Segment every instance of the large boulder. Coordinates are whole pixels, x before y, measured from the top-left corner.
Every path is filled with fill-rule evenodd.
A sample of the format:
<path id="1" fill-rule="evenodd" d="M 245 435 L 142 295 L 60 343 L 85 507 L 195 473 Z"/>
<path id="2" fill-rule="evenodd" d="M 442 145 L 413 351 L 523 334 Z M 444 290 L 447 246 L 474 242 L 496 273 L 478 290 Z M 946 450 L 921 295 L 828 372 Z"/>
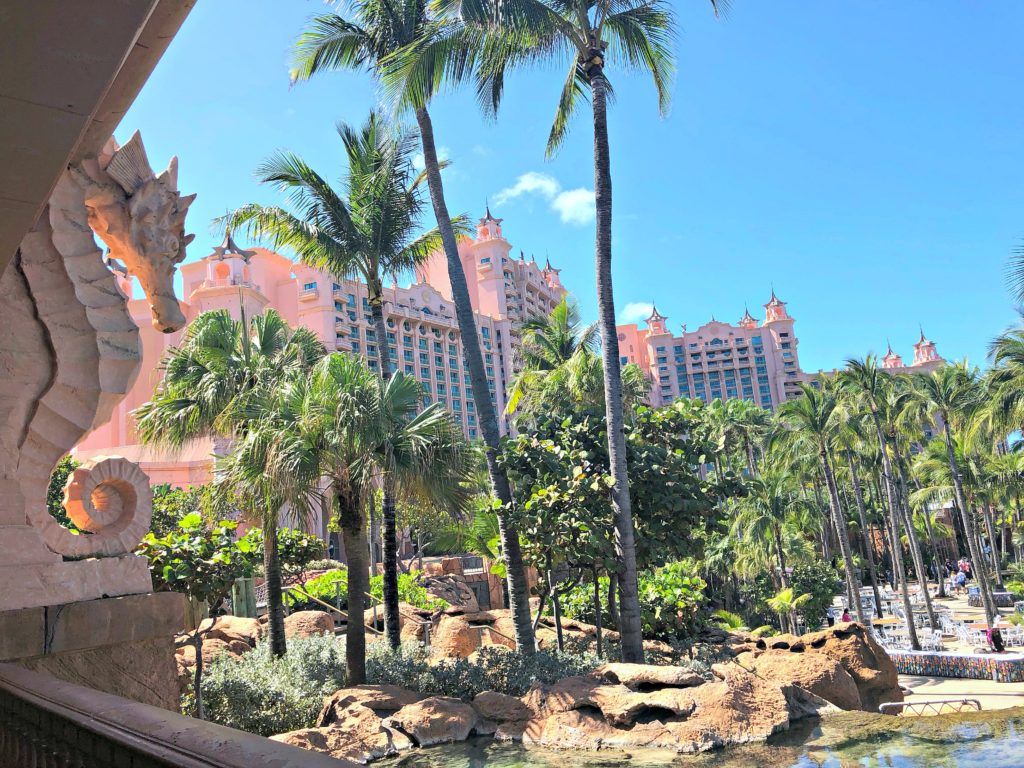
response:
<path id="1" fill-rule="evenodd" d="M 333 634 L 335 629 L 335 623 L 331 614 L 323 611 L 310 610 L 295 612 L 286 617 L 284 623 L 286 638 Z"/>
<path id="2" fill-rule="evenodd" d="M 758 649 L 787 651 L 803 658 L 818 654 L 826 656 L 836 662 L 849 674 L 856 686 L 860 701 L 860 708 L 866 711 L 877 712 L 880 704 L 887 702 L 898 702 L 904 700 L 896 668 L 886 652 L 860 624 L 852 622 L 838 624 L 833 627 L 797 638 L 787 637 L 784 649 L 776 637 L 758 642 Z"/>
<path id="3" fill-rule="evenodd" d="M 685 688 L 698 686 L 705 682 L 702 676 L 683 667 L 622 663 L 611 663 L 600 666 L 590 674 L 607 682 L 621 684 L 635 691 L 639 691 L 662 687 L 678 687 Z"/>
<path id="4" fill-rule="evenodd" d="M 325 727 L 335 724 L 343 724 L 345 713 L 354 705 L 360 705 L 373 711 L 382 717 L 394 713 L 406 706 L 424 699 L 425 695 L 392 685 L 357 685 L 337 691 L 326 699 L 316 722 L 316 727 Z"/>
<path id="5" fill-rule="evenodd" d="M 793 683 L 844 710 L 857 710 L 862 708 L 860 693 L 854 679 L 836 659 L 827 654 L 810 652 L 792 652 L 785 650 L 770 650 L 757 655 L 751 653 L 741 654 L 736 660 L 743 666 L 752 670 L 759 676 L 782 684 Z"/>
<path id="6" fill-rule="evenodd" d="M 472 625 L 464 614 L 450 614 L 446 613 L 441 616 L 440 620 L 431 637 L 431 651 L 436 656 L 466 658 L 481 646 L 481 631 Z"/>
<path id="7" fill-rule="evenodd" d="M 523 702 L 520 698 L 492 691 L 484 691 L 477 695 L 472 702 L 480 718 L 498 723 L 513 721 L 524 721 L 531 718 L 535 714 L 533 709 Z"/>
<path id="8" fill-rule="evenodd" d="M 338 723 L 327 727 L 308 728 L 269 737 L 290 745 L 328 754 L 337 759 L 363 764 L 382 758 L 395 755 L 414 746 L 412 740 L 405 734 L 390 727 L 370 708 L 355 703 L 338 713 Z"/>
<path id="9" fill-rule="evenodd" d="M 399 616 L 400 636 L 403 641 L 411 640 L 424 641 L 424 624 L 432 624 L 432 612 L 418 608 L 408 603 L 399 602 Z M 364 625 L 383 631 L 385 627 L 383 606 L 378 605 L 375 610 L 372 606 L 364 611 Z"/>
<path id="10" fill-rule="evenodd" d="M 396 729 L 407 735 L 418 745 L 424 746 L 465 740 L 471 733 L 478 720 L 477 712 L 472 706 L 458 699 L 447 697 L 430 697 L 406 706 L 393 715 L 383 721 L 387 727 Z"/>
<path id="11" fill-rule="evenodd" d="M 257 641 L 263 637 L 265 629 L 258 619 L 226 615 L 204 620 L 201 625 L 201 629 L 206 639 L 219 639 L 229 643 L 234 640 L 246 643 L 251 647 L 255 647 Z"/>
<path id="12" fill-rule="evenodd" d="M 430 576 L 423 577 L 421 581 L 422 585 L 430 595 L 445 601 L 449 606 L 461 608 L 468 612 L 476 612 L 480 610 L 479 604 L 474 592 L 467 584 L 464 577 L 460 575 L 450 574 L 452 575 Z"/>

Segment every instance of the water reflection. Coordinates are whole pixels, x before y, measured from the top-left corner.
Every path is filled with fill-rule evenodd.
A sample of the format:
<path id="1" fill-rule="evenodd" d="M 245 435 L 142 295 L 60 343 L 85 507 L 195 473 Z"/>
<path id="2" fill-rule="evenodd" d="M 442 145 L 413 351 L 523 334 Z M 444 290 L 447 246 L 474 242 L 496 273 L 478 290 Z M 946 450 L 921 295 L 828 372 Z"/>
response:
<path id="1" fill-rule="evenodd" d="M 1024 708 L 1009 710 L 971 713 L 925 718 L 895 718 L 862 713 L 844 713 L 819 721 L 804 721 L 765 744 L 735 747 L 702 755 L 679 755 L 662 752 L 558 752 L 531 750 L 499 744 L 486 739 L 417 751 L 379 764 L 391 768 L 531 768 L 650 768 L 672 764 L 681 768 L 903 768 L 955 768 L 971 765 L 987 768 L 1024 768 Z"/>

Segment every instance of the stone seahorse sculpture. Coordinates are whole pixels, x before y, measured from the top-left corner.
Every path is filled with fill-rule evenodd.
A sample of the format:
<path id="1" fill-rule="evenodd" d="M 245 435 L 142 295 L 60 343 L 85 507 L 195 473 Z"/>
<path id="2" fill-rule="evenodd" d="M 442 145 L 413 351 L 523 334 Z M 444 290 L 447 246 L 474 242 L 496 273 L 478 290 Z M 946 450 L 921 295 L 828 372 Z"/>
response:
<path id="1" fill-rule="evenodd" d="M 138 132 L 122 147 L 110 140 L 101 153 L 72 165 L 62 174 L 35 228 L 25 236 L 11 264 L 0 278 L 0 557 L 0 582 L 16 586 L 14 597 L 0 589 L 0 610 L 150 591 L 151 583 L 145 562 L 130 553 L 148 527 L 149 487 L 144 474 L 128 461 L 114 458 L 89 463 L 73 476 L 68 488 L 69 514 L 85 533 L 74 535 L 48 515 L 46 501 L 49 477 L 58 460 L 91 429 L 107 420 L 138 374 L 141 357 L 139 334 L 108 261 L 118 262 L 138 280 L 151 305 L 153 326 L 166 333 L 179 329 L 186 322 L 173 291 L 174 273 L 192 237 L 184 235 L 184 216 L 195 195 L 183 197 L 177 192 L 177 158 L 158 176 L 152 171 Z M 106 259 L 96 242 L 97 236 L 109 250 Z"/>

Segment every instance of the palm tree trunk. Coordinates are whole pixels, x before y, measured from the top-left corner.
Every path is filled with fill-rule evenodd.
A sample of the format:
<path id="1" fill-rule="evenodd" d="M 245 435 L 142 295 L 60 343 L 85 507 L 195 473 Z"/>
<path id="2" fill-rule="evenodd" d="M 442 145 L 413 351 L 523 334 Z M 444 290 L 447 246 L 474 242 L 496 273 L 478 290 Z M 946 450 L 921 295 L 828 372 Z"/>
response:
<path id="1" fill-rule="evenodd" d="M 362 502 L 349 486 L 346 477 L 335 477 L 336 499 L 347 562 L 348 600 L 348 618 L 346 630 L 346 667 L 349 686 L 366 683 L 366 644 L 364 618 L 365 595 L 368 590 L 368 546 L 365 515 Z"/>
<path id="2" fill-rule="evenodd" d="M 593 602 L 595 613 L 595 629 L 596 651 L 598 658 L 602 658 L 603 652 L 602 613 L 601 597 L 598 570 L 597 564 L 593 564 L 591 568 L 593 580 Z"/>
<path id="3" fill-rule="evenodd" d="M 964 530 L 979 586 L 987 622 L 991 627 L 998 615 L 988 584 L 987 568 L 983 560 L 972 515 L 966 501 L 959 465 L 955 454 L 948 416 L 944 412 L 941 417 L 948 460 L 952 476 L 957 506 L 960 508 Z"/>
<path id="4" fill-rule="evenodd" d="M 263 521 L 264 571 L 267 589 L 268 630 L 271 653 L 279 658 L 286 654 L 286 643 L 284 627 L 284 617 L 281 570 L 277 547 L 277 527 L 276 512 L 268 513 L 267 518 Z"/>
<path id="5" fill-rule="evenodd" d="M 786 577 L 786 564 L 782 538 L 781 533 L 781 527 L 778 525 L 773 525 L 773 536 L 780 568 L 780 575 L 781 589 L 786 589 L 788 586 L 788 581 Z"/>
<path id="6" fill-rule="evenodd" d="M 850 600 L 858 621 L 863 622 L 859 580 L 857 579 L 845 521 L 839 501 L 837 488 L 831 462 L 826 447 L 822 446 L 819 452 L 819 458 L 824 475 L 829 499 L 829 504 L 836 531 L 839 548 L 844 562 L 844 568 L 846 572 L 846 582 Z"/>
<path id="7" fill-rule="evenodd" d="M 894 576 L 899 580 L 909 639 L 913 650 L 921 650 L 913 618 L 913 611 L 910 599 L 906 573 L 904 569 L 901 544 L 898 504 L 895 494 L 895 485 L 885 437 L 877 411 L 872 408 L 872 416 L 881 455 L 883 471 L 883 480 L 887 497 L 891 530 L 890 542 Z"/>
<path id="8" fill-rule="evenodd" d="M 620 634 L 622 661 L 628 663 L 644 663 L 644 654 L 641 619 L 639 604 L 634 532 L 627 468 L 622 387 L 612 278 L 612 189 L 606 103 L 607 84 L 603 71 L 603 52 L 598 44 L 587 53 L 586 72 L 591 89 L 594 132 L 594 149 L 596 236 L 595 254 L 599 317 L 601 333 L 609 463 L 614 486 L 611 491 L 615 531 L 615 547 L 620 569 Z"/>
<path id="9" fill-rule="evenodd" d="M 607 604 L 608 608 L 610 625 L 618 629 L 619 623 L 619 618 L 617 594 L 618 575 L 610 572 L 607 599 Z"/>
<path id="10" fill-rule="evenodd" d="M 382 538 L 383 580 L 383 605 L 386 635 L 389 645 L 396 650 L 400 644 L 400 618 L 398 584 L 397 533 L 396 516 L 395 490 L 389 461 L 385 461 L 383 466 L 381 521 L 383 528 Z M 380 377 L 387 383 L 392 374 L 386 325 L 383 310 L 383 287 L 379 280 L 372 280 L 368 281 L 369 302 L 376 336 Z M 371 571 L 376 572 L 373 551 L 377 537 L 371 524 Z"/>
<path id="11" fill-rule="evenodd" d="M 997 587 L 1001 592 L 1004 588 L 1002 581 L 1001 566 L 1001 559 L 998 553 L 998 543 L 996 538 L 992 510 L 991 505 L 987 498 L 984 498 L 982 508 L 991 554 L 990 562 L 992 566 Z"/>
<path id="12" fill-rule="evenodd" d="M 757 474 L 757 466 L 752 443 L 749 437 L 745 436 L 744 438 L 746 461 L 750 477 L 755 477 Z"/>
<path id="13" fill-rule="evenodd" d="M 882 606 L 875 562 L 875 554 L 873 544 L 869 537 L 870 533 L 867 518 L 863 495 L 863 490 L 860 483 L 859 473 L 854 455 L 850 449 L 846 449 L 845 454 L 850 471 L 851 481 L 853 487 L 856 506 L 860 523 L 865 554 L 868 564 L 869 576 L 875 603 L 875 613 L 880 619 L 882 615 Z"/>
<path id="14" fill-rule="evenodd" d="M 500 444 L 500 434 L 495 407 L 490 398 L 474 315 L 465 275 L 445 199 L 431 120 L 427 108 L 418 108 L 415 113 L 421 140 L 430 195 L 447 262 L 449 279 L 466 362 L 470 372 L 473 400 L 486 448 L 486 458 L 493 492 L 504 508 L 498 512 L 500 542 L 506 568 L 509 597 L 509 606 L 513 621 L 517 651 L 532 655 L 536 649 L 528 599 L 528 584 L 517 531 L 508 519 L 508 510 L 512 508 L 513 500 L 507 474 L 497 461 Z"/>
<path id="15" fill-rule="evenodd" d="M 902 455 L 897 444 L 894 439 L 893 444 L 894 458 L 899 471 L 899 493 L 904 522 L 907 530 L 908 546 L 914 564 L 926 609 L 930 628 L 935 629 L 937 625 L 928 587 L 928 573 L 926 569 L 909 502 L 908 488 Z"/>

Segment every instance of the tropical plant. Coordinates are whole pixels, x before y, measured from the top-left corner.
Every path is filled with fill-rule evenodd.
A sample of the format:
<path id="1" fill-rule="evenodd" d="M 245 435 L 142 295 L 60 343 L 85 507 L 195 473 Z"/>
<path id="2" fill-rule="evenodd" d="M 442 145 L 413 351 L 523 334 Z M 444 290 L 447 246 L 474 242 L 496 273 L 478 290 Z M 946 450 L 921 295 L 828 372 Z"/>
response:
<path id="1" fill-rule="evenodd" d="M 430 17 L 427 4 L 419 0 L 399 0 L 395 4 L 378 0 L 357 0 L 350 5 L 351 19 L 332 12 L 315 17 L 295 44 L 292 80 L 305 80 L 322 71 L 341 69 L 367 70 L 375 76 L 384 76 L 386 85 L 400 109 L 413 109 L 419 130 L 427 183 L 445 258 L 477 416 L 486 449 L 493 495 L 502 503 L 498 513 L 503 555 L 507 564 L 508 600 L 513 617 L 517 649 L 522 653 L 534 653 L 535 645 L 528 601 L 528 586 L 519 546 L 519 536 L 506 519 L 512 503 L 509 481 L 497 461 L 500 435 L 495 405 L 491 402 L 473 307 L 452 221 L 445 198 L 438 154 L 428 107 L 447 74 L 460 70 L 473 58 L 467 45 L 441 46 L 451 58 L 439 68 L 405 68 L 393 66 L 399 51 L 407 47 L 428 46 L 439 36 L 446 39 L 447 25 Z"/>
<path id="2" fill-rule="evenodd" d="M 798 633 L 796 618 L 797 611 L 813 598 L 808 594 L 795 595 L 794 588 L 790 587 L 782 590 L 767 600 L 768 606 L 779 615 L 780 619 L 783 623 L 783 630 L 787 629 L 794 634 Z"/>
<path id="3" fill-rule="evenodd" d="M 163 377 L 151 400 L 135 411 L 141 442 L 162 444 L 177 448 L 199 438 L 216 437 L 237 440 L 246 438 L 253 424 L 263 417 L 259 407 L 288 375 L 304 375 L 325 352 L 322 344 L 311 330 L 304 328 L 291 329 L 278 312 L 269 309 L 263 314 L 235 320 L 225 310 L 201 313 L 189 325 L 180 345 L 169 349 L 161 363 Z M 261 524 L 266 538 L 264 567 L 268 591 L 269 632 L 271 648 L 280 656 L 285 650 L 280 568 L 276 556 L 276 531 L 282 503 L 297 502 L 292 512 L 301 512 L 300 499 L 272 495 L 264 485 L 259 493 L 242 496 L 223 490 L 224 498 L 243 499 L 247 505 L 243 511 L 249 521 Z"/>
<path id="4" fill-rule="evenodd" d="M 81 465 L 72 455 L 66 455 L 59 460 L 51 475 L 47 491 L 47 507 L 49 514 L 63 526 L 73 531 L 78 530 L 68 516 L 63 506 L 64 488 L 70 475 Z"/>

